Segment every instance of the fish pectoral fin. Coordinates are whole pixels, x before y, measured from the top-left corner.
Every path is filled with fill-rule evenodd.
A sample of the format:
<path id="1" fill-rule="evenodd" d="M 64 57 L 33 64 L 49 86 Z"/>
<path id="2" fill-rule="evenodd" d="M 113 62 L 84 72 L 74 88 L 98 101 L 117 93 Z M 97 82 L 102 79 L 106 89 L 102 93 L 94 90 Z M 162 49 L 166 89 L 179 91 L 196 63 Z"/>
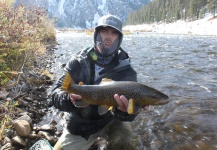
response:
<path id="1" fill-rule="evenodd" d="M 127 110 L 128 114 L 134 114 L 140 111 L 140 107 L 137 105 L 135 105 L 134 99 L 129 99 L 128 107 Z"/>
<path id="2" fill-rule="evenodd" d="M 112 106 L 110 106 L 108 110 L 111 111 L 112 111 L 114 107 Z"/>
<path id="3" fill-rule="evenodd" d="M 111 110 L 112 105 L 111 107 L 106 105 L 101 105 L 99 106 L 98 107 L 98 113 L 99 115 L 103 115 L 104 114 L 110 110 Z"/>
<path id="4" fill-rule="evenodd" d="M 72 103 L 76 106 L 74 107 L 84 107 L 88 105 L 88 104 L 81 100 L 76 100 Z"/>

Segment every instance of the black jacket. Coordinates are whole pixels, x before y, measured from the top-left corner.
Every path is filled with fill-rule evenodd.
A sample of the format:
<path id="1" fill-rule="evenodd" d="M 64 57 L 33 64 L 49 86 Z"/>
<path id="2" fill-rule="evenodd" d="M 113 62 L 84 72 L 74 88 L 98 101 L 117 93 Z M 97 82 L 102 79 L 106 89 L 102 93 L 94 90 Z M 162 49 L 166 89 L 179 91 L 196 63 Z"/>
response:
<path id="1" fill-rule="evenodd" d="M 98 115 L 98 106 L 94 105 L 90 105 L 84 108 L 79 108 L 74 106 L 71 102 L 68 94 L 59 94 L 60 88 L 61 84 L 64 77 L 63 75 L 55 85 L 53 90 L 52 99 L 54 106 L 60 110 L 63 111 L 69 112 L 71 115 L 67 121 L 67 128 L 69 132 L 76 135 L 80 135 L 87 139 L 90 135 L 96 132 L 101 129 L 114 118 L 124 121 L 133 121 L 138 114 L 130 115 L 121 111 L 117 109 L 112 113 L 108 112 L 103 115 Z M 75 83 L 82 82 L 87 85 L 99 84 L 102 78 L 108 78 L 117 81 L 137 81 L 137 74 L 130 64 L 128 54 L 120 48 L 119 52 L 114 57 L 114 58 L 108 66 L 100 72 L 100 78 L 96 81 L 94 81 L 95 68 L 95 63 L 92 57 L 95 53 L 94 48 L 89 48 L 79 52 L 71 58 L 69 62 L 66 64 L 65 69 L 71 76 Z"/>

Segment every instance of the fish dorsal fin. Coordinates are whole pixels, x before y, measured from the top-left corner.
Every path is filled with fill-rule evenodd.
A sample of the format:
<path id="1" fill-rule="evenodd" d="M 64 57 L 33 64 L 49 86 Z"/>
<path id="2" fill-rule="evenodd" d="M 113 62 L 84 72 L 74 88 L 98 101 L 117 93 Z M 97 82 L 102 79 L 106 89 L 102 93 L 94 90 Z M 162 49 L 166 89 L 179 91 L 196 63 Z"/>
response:
<path id="1" fill-rule="evenodd" d="M 103 78 L 101 82 L 100 81 L 100 85 L 104 85 L 109 84 L 113 82 L 114 82 L 114 80 L 106 78 Z"/>
<path id="2" fill-rule="evenodd" d="M 114 80 L 107 78 L 103 78 L 102 81 L 105 82 L 110 82 L 114 81 Z"/>
<path id="3" fill-rule="evenodd" d="M 110 110 L 111 110 L 112 105 L 111 107 L 106 105 L 101 105 L 99 106 L 98 107 L 98 113 L 99 115 L 103 115 Z"/>
<path id="4" fill-rule="evenodd" d="M 128 107 L 127 110 L 128 114 L 133 114 L 137 113 L 140 109 L 140 107 L 139 106 L 135 104 L 134 99 L 129 99 Z"/>

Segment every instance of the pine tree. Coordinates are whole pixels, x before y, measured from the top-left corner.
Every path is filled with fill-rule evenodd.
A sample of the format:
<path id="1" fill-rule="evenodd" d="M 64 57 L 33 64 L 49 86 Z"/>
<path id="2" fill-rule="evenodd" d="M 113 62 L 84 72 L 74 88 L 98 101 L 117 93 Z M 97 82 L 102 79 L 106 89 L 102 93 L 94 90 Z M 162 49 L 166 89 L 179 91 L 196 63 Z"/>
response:
<path id="1" fill-rule="evenodd" d="M 180 19 L 189 20 L 195 20 L 200 18 L 204 16 L 205 13 L 210 12 L 212 13 L 214 17 L 215 17 L 217 6 L 217 0 L 153 0 L 148 3 L 148 4 L 144 6 L 139 10 L 130 13 L 127 19 L 126 24 L 135 24 L 150 23 L 163 21 L 166 22 L 173 22 Z"/>
<path id="2" fill-rule="evenodd" d="M 208 10 L 213 14 L 213 17 L 215 17 L 217 6 L 217 0 L 207 0 L 207 4 L 208 2 L 207 6 Z"/>

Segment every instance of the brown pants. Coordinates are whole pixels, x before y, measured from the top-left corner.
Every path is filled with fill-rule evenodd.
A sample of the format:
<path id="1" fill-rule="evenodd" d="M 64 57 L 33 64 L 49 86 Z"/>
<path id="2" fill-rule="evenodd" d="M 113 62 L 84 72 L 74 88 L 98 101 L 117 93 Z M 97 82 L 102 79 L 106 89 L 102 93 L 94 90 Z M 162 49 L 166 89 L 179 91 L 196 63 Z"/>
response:
<path id="1" fill-rule="evenodd" d="M 54 147 L 54 150 L 62 150 L 60 149 L 67 150 L 88 150 L 93 143 L 95 142 L 98 137 L 101 137 L 105 139 L 109 142 L 109 149 L 116 150 L 122 150 L 120 149 L 127 150 L 138 150 L 138 140 L 137 136 L 133 133 L 131 126 L 129 122 L 122 122 L 118 120 L 113 120 L 100 131 L 96 133 L 91 135 L 87 140 L 80 136 L 70 134 L 70 133 L 65 130 L 59 140 Z"/>

